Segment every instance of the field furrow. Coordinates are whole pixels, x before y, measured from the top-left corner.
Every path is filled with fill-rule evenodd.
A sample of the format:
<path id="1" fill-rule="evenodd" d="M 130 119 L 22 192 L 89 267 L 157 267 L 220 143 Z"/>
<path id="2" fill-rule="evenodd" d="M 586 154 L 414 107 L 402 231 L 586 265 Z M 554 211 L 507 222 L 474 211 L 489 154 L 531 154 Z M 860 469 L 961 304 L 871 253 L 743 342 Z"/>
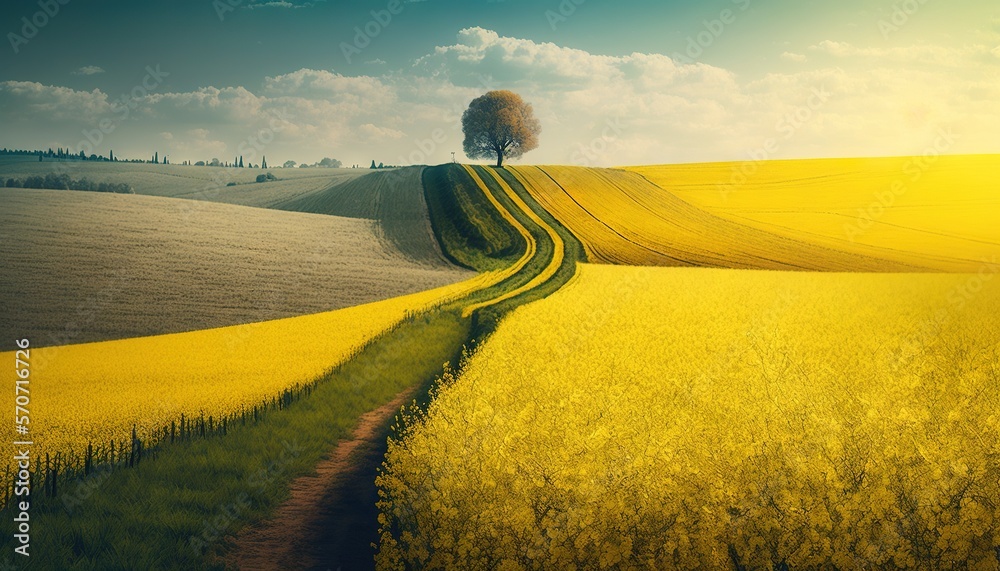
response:
<path id="1" fill-rule="evenodd" d="M 770 232 L 715 215 L 692 205 L 634 173 L 611 169 L 590 169 L 575 167 L 525 167 L 517 169 L 528 183 L 529 190 L 536 199 L 550 207 L 562 223 L 577 233 L 597 262 L 647 265 L 842 271 L 930 271 L 933 266 L 906 259 L 895 259 L 884 252 L 864 252 L 845 250 L 795 237 Z"/>

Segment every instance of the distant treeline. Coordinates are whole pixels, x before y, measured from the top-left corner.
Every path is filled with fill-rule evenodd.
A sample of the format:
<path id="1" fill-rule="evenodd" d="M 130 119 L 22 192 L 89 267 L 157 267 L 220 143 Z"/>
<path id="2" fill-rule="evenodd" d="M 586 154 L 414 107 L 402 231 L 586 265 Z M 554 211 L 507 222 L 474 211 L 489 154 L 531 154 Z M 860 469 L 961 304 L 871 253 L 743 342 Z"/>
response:
<path id="1" fill-rule="evenodd" d="M 23 179 L 17 178 L 7 178 L 5 185 L 8 188 L 71 190 L 118 193 L 123 194 L 134 194 L 134 190 L 129 184 L 125 183 L 96 182 L 85 178 L 79 179 L 73 179 L 67 174 L 50 174 L 43 176 L 31 176 Z"/>
<path id="2" fill-rule="evenodd" d="M 33 156 L 38 157 L 39 162 L 45 159 L 70 160 L 120 162 L 143 163 L 152 161 L 146 161 L 135 159 L 121 159 L 115 156 L 112 149 L 107 157 L 101 155 L 93 154 L 87 156 L 82 150 L 78 153 L 73 153 L 68 149 L 59 148 L 54 150 L 50 147 L 47 151 L 39 150 L 13 149 L 1 148 L 0 155 L 17 156 Z"/>

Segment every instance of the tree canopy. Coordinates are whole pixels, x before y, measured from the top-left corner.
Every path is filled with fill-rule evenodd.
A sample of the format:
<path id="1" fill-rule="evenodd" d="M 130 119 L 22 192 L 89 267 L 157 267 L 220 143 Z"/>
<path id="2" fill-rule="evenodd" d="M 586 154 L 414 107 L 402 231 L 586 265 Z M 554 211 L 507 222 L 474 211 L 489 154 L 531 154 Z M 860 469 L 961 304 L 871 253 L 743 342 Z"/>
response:
<path id="1" fill-rule="evenodd" d="M 538 136 L 541 130 L 540 122 L 534 117 L 532 106 L 524 101 L 518 94 L 505 90 L 491 91 L 472 101 L 462 118 L 463 131 L 465 135 L 463 145 L 466 155 L 472 158 L 497 158 L 497 167 L 502 167 L 505 158 L 517 158 L 538 147 Z"/>

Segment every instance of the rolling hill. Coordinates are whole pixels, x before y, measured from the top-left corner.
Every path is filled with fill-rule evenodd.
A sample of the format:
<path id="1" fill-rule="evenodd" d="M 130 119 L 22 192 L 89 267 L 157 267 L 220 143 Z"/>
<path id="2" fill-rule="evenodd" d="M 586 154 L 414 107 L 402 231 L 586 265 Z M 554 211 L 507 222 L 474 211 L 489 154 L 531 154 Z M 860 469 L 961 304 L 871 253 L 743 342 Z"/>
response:
<path id="1" fill-rule="evenodd" d="M 992 155 L 945 156 L 763 161 L 750 166 L 728 163 L 642 167 L 629 169 L 683 200 L 714 215 L 778 235 L 813 243 L 835 250 L 861 253 L 945 271 L 978 271 L 984 258 L 991 259 L 1000 252 L 1000 230 L 996 216 L 1000 201 L 996 176 L 1000 169 L 1000 156 Z M 739 169 L 753 173 L 741 178 Z"/>
<path id="2" fill-rule="evenodd" d="M 288 212 L 159 197 L 66 191 L 2 189 L 0 193 L 0 257 L 5 271 L 0 276 L 0 298 L 5 309 L 0 321 L 4 349 L 9 349 L 14 338 L 31 336 L 33 345 L 59 345 L 203 329 L 327 311 L 434 288 L 470 277 L 472 273 L 448 264 L 441 256 L 416 261 L 380 238 L 382 232 L 373 220 Z"/>
<path id="3" fill-rule="evenodd" d="M 319 191 L 295 196 L 273 203 L 272 207 L 277 209 L 373 220 L 377 225 L 379 236 L 394 248 L 412 260 L 437 265 L 447 262 L 434 235 L 423 190 L 422 179 L 423 167 L 410 167 L 401 169 L 366 171 L 364 176 L 337 182 Z"/>
<path id="4" fill-rule="evenodd" d="M 73 179 L 86 178 L 96 182 L 129 183 L 137 194 L 218 202 L 260 207 L 271 207 L 274 203 L 325 189 L 329 187 L 371 173 L 366 169 L 289 168 L 260 169 L 148 164 L 144 163 L 63 161 L 0 161 L 0 180 L 6 183 L 7 179 L 65 173 Z M 279 180 L 266 183 L 255 183 L 256 176 L 267 172 L 274 174 Z"/>

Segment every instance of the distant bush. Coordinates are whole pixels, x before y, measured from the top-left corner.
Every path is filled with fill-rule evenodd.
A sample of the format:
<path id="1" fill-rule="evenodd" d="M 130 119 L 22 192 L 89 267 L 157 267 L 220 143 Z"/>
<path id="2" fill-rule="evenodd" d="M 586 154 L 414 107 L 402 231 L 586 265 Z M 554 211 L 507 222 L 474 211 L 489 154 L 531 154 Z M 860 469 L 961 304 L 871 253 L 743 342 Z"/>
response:
<path id="1" fill-rule="evenodd" d="M 134 194 L 134 189 L 127 183 L 94 182 L 85 178 L 77 180 L 72 179 L 66 174 L 57 175 L 51 173 L 44 176 L 31 176 L 24 179 L 8 178 L 5 185 L 8 188 L 46 189 L 103 192 L 125 194 Z"/>
<path id="2" fill-rule="evenodd" d="M 304 163 L 299 165 L 299 168 L 342 168 L 343 165 L 341 161 L 333 158 L 325 157 L 321 161 L 311 164 Z M 293 163 L 291 166 L 294 166 L 294 160 L 285 163 L 286 168 L 290 165 L 287 163 Z"/>
<path id="3" fill-rule="evenodd" d="M 269 173 L 259 175 L 255 178 L 257 183 L 263 183 L 278 180 L 272 173 L 268 172 Z"/>

